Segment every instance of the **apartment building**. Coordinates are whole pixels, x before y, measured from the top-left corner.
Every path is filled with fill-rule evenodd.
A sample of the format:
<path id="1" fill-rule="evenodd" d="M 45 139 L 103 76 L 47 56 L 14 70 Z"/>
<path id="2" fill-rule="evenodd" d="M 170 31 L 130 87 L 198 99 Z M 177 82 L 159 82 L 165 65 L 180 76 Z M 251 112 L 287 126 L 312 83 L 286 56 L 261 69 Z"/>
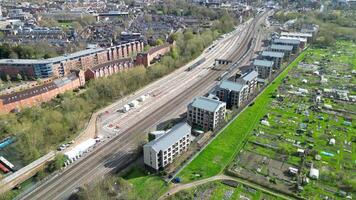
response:
<path id="1" fill-rule="evenodd" d="M 284 57 L 285 59 L 289 59 L 290 56 L 293 50 L 293 46 L 289 45 L 283 45 L 273 44 L 270 46 L 270 50 L 276 52 L 282 52 L 284 53 Z"/>
<path id="2" fill-rule="evenodd" d="M 258 73 L 258 78 L 265 79 L 269 79 L 271 77 L 273 65 L 274 62 L 272 61 L 264 60 L 260 60 L 256 59 L 255 61 L 254 59 L 253 65 L 257 71 Z"/>
<path id="3" fill-rule="evenodd" d="M 224 80 L 219 84 L 217 89 L 216 94 L 220 100 L 226 102 L 228 108 L 236 107 L 240 107 L 242 103 L 246 101 L 248 98 L 248 86 L 244 84 L 239 82 L 235 82 L 227 80 Z"/>
<path id="4" fill-rule="evenodd" d="M 267 51 L 263 51 L 261 55 L 262 59 L 265 60 L 273 61 L 273 69 L 280 69 L 282 65 L 284 56 L 284 54 L 283 52 Z"/>
<path id="5" fill-rule="evenodd" d="M 220 83 L 216 88 L 216 95 L 221 101 L 226 102 L 228 108 L 236 107 L 240 107 L 242 103 L 243 103 L 249 99 L 257 89 L 257 82 L 258 72 L 254 70 L 250 71 L 246 72 L 248 73 L 241 74 L 240 72 L 236 74 L 236 75 L 232 82 L 232 80 L 225 80 Z"/>
<path id="6" fill-rule="evenodd" d="M 86 69 L 91 68 L 98 65 L 122 58 L 126 58 L 134 53 L 141 52 L 143 49 L 143 42 L 135 41 L 114 46 L 107 48 L 92 48 L 65 55 L 47 59 L 0 59 L 0 75 L 4 76 L 8 75 L 12 77 L 16 77 L 18 73 L 24 77 L 31 78 L 39 78 L 62 77 L 67 75 L 71 73 L 71 70 L 76 70 L 81 69 L 85 71 Z"/>
<path id="7" fill-rule="evenodd" d="M 301 48 L 301 44 L 300 40 L 296 39 L 284 39 L 278 38 L 273 40 L 273 44 L 282 45 L 289 45 L 293 46 L 292 53 L 294 54 L 298 53 L 299 49 Z"/>
<path id="8" fill-rule="evenodd" d="M 162 169 L 166 166 L 173 162 L 178 156 L 188 149 L 191 142 L 191 126 L 185 122 L 177 124 L 170 130 L 168 132 L 146 144 L 143 147 L 144 159 L 144 163 L 148 166 L 156 170 Z"/>
<path id="9" fill-rule="evenodd" d="M 0 113 L 5 113 L 13 111 L 27 107 L 30 107 L 34 105 L 39 105 L 40 103 L 49 101 L 53 98 L 62 93 L 66 91 L 75 89 L 81 86 L 84 86 L 85 82 L 84 73 L 83 71 L 77 71 L 70 74 L 69 75 L 45 84 L 18 92 L 13 93 L 0 96 Z"/>
<path id="10" fill-rule="evenodd" d="M 239 82 L 240 83 L 248 86 L 248 96 L 250 96 L 254 93 L 257 88 L 257 84 L 258 72 L 256 70 L 252 70 L 242 75 L 238 74 L 236 74 L 235 78 L 235 82 Z"/>
<path id="11" fill-rule="evenodd" d="M 212 130 L 214 130 L 222 125 L 225 119 L 226 107 L 226 103 L 221 101 L 205 97 L 198 97 L 193 100 L 193 102 L 188 105 L 188 121 L 191 126 L 200 128 L 205 131 Z"/>

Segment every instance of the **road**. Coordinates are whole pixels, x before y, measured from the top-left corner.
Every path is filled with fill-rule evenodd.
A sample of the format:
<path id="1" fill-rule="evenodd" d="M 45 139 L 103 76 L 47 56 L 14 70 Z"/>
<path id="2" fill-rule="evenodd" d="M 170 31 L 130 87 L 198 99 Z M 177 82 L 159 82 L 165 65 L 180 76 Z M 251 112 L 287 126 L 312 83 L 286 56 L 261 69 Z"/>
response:
<path id="1" fill-rule="evenodd" d="M 151 98 L 152 101 L 147 101 L 147 106 L 142 105 L 141 108 L 123 118 L 119 118 L 119 122 L 114 120 L 118 118 L 115 105 L 111 107 L 113 115 L 104 116 L 101 120 L 102 124 L 109 123 L 120 123 L 120 132 L 104 144 L 99 146 L 92 152 L 71 165 L 56 176 L 43 183 L 36 188 L 23 195 L 21 199 L 67 199 L 76 188 L 86 183 L 90 183 L 103 177 L 117 168 L 131 162 L 134 158 L 133 151 L 136 147 L 135 138 L 140 137 L 145 137 L 145 131 L 164 119 L 177 109 L 183 108 L 196 96 L 200 95 L 216 83 L 216 79 L 230 66 L 220 66 L 219 70 L 206 69 L 211 65 L 205 65 L 186 73 L 183 68 L 178 70 L 172 74 L 157 81 L 160 84 L 164 83 L 158 91 L 162 90 L 164 92 L 172 89 L 169 85 L 173 84 L 174 90 L 169 92 L 169 95 L 160 93 L 163 96 L 156 95 L 157 99 Z M 232 35 L 221 40 L 221 43 L 217 44 L 216 52 L 222 44 L 223 51 L 218 56 L 225 56 L 234 60 L 241 58 L 249 47 L 249 43 L 255 32 L 255 21 L 248 24 L 239 32 L 235 32 L 238 37 Z M 147 87 L 156 90 L 155 83 Z M 138 92 L 138 96 L 141 92 L 152 91 L 145 89 Z M 173 78 L 180 74 L 184 74 L 179 76 L 179 80 Z M 210 62 L 215 59 L 212 54 Z M 116 104 L 119 108 L 120 103 Z M 215 50 L 210 53 L 215 53 Z M 103 131 L 102 128 L 98 131 Z"/>

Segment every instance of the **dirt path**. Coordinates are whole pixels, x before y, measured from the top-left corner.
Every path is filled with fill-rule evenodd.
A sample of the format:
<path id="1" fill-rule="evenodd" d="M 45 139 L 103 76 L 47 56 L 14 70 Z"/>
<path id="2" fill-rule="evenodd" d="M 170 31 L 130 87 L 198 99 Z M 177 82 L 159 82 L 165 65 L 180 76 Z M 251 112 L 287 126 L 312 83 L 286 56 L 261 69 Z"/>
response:
<path id="1" fill-rule="evenodd" d="M 176 184 L 163 195 L 159 198 L 159 200 L 163 200 L 170 196 L 171 196 L 183 190 L 189 189 L 209 182 L 220 180 L 232 180 L 237 182 L 262 191 L 263 192 L 280 198 L 290 200 L 288 199 L 293 199 L 293 198 L 280 194 L 274 192 L 249 182 L 245 181 L 241 179 L 225 175 L 217 175 L 206 179 L 200 180 L 185 184 Z"/>

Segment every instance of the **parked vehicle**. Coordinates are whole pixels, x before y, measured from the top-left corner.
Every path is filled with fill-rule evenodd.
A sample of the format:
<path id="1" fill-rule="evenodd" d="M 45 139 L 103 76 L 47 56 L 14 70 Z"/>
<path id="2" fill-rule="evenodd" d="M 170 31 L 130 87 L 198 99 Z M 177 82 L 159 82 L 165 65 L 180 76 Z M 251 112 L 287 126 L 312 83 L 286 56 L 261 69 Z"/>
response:
<path id="1" fill-rule="evenodd" d="M 6 167 L 8 169 L 12 171 L 14 171 L 15 170 L 15 166 L 10 162 L 2 156 L 0 156 L 0 163 Z"/>
<path id="2" fill-rule="evenodd" d="M 0 163 L 0 170 L 4 172 L 4 173 L 8 173 L 10 170 Z"/>

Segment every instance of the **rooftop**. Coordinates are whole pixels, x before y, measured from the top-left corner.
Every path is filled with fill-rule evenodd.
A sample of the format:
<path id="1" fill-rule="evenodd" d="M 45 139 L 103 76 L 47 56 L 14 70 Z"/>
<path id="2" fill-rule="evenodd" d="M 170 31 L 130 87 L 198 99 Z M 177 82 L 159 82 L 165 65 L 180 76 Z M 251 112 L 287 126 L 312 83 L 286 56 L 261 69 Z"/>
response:
<path id="1" fill-rule="evenodd" d="M 123 63 L 127 62 L 131 62 L 132 60 L 132 58 L 121 58 L 123 59 L 113 60 L 108 62 L 102 63 L 92 67 L 92 68 L 89 69 L 96 71 L 95 70 L 102 68 L 103 67 L 105 67 L 111 65 Z"/>
<path id="2" fill-rule="evenodd" d="M 47 59 L 0 59 L 0 64 L 46 64 L 53 63 L 76 58 L 89 55 L 100 52 L 106 50 L 103 48 L 94 48 L 90 49 L 87 49 L 73 53 L 65 55 Z"/>
<path id="3" fill-rule="evenodd" d="M 300 44 L 300 40 L 296 39 L 284 39 L 278 38 L 280 39 L 275 39 L 274 38 L 273 43 L 279 43 L 288 44 L 292 44 L 299 45 Z"/>
<path id="4" fill-rule="evenodd" d="M 256 66 L 257 66 L 272 67 L 273 65 L 273 61 L 264 60 L 260 60 L 256 59 L 255 61 L 254 59 L 253 65 Z"/>
<path id="5" fill-rule="evenodd" d="M 283 52 L 266 51 L 263 51 L 261 55 L 264 56 L 270 57 L 283 58 L 284 54 Z"/>
<path id="6" fill-rule="evenodd" d="M 288 45 L 284 45 L 272 44 L 271 47 L 271 49 L 276 49 L 281 50 L 292 51 L 293 47 L 294 46 Z"/>
<path id="7" fill-rule="evenodd" d="M 179 123 L 172 127 L 172 129 L 162 136 L 157 139 L 150 142 L 144 145 L 144 147 L 150 147 L 158 152 L 162 150 L 168 149 L 170 146 L 186 135 L 191 133 L 191 127 L 189 124 L 185 123 Z"/>
<path id="8" fill-rule="evenodd" d="M 28 98 L 42 94 L 60 87 L 67 84 L 76 79 L 77 79 L 77 77 L 74 72 L 68 76 L 61 78 L 62 79 L 57 79 L 52 82 L 43 85 L 28 89 L 22 91 L 4 95 L 0 96 L 0 98 L 3 102 L 3 104 L 7 104 L 22 100 Z"/>
<path id="9" fill-rule="evenodd" d="M 225 103 L 218 100 L 212 99 L 205 97 L 198 97 L 193 100 L 194 101 L 190 104 L 193 108 L 194 107 L 209 111 L 210 112 L 214 112 L 218 110 L 222 105 L 225 105 Z"/>
<path id="10" fill-rule="evenodd" d="M 304 37 L 312 37 L 312 34 L 308 33 L 294 32 L 281 32 L 281 36 L 289 36 Z"/>
<path id="11" fill-rule="evenodd" d="M 251 71 L 244 75 L 242 78 L 244 81 L 250 81 L 258 77 L 258 72 L 254 70 L 252 71 Z"/>
<path id="12" fill-rule="evenodd" d="M 244 86 L 244 84 L 236 82 L 225 80 L 221 82 L 219 86 L 219 88 L 221 88 L 226 90 L 235 91 L 237 92 L 241 91 Z"/>

